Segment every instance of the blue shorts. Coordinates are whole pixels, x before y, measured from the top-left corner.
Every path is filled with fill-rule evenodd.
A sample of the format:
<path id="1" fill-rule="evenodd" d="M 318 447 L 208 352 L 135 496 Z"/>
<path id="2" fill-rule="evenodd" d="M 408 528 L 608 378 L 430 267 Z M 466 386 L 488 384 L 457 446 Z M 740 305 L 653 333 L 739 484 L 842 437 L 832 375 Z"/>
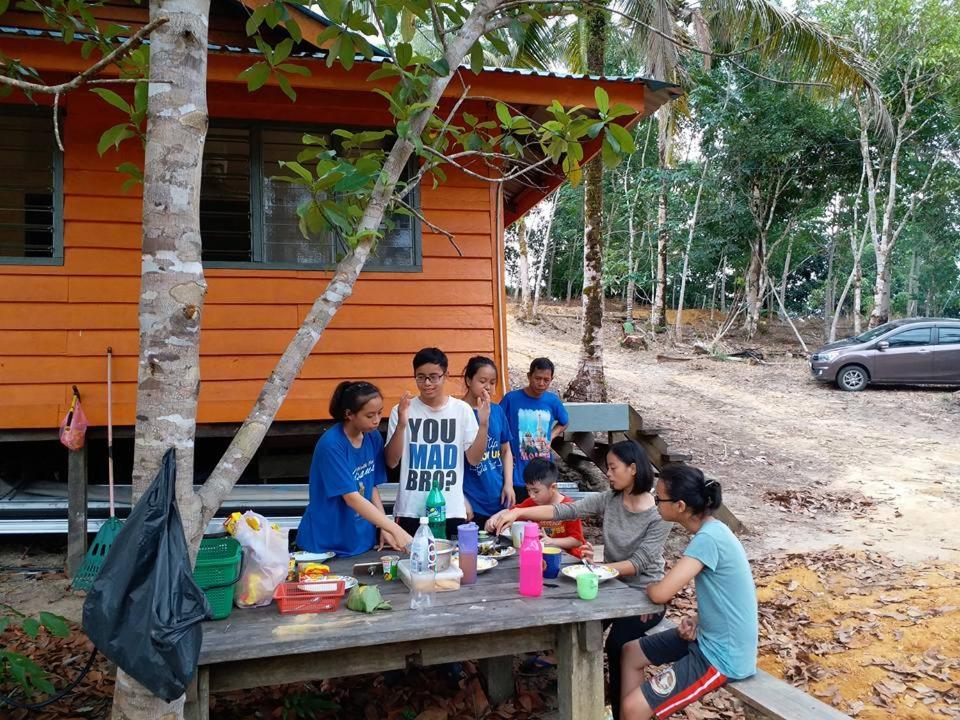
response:
<path id="1" fill-rule="evenodd" d="M 728 678 L 711 665 L 701 652 L 698 643 L 684 640 L 680 636 L 677 628 L 641 638 L 640 647 L 647 659 L 654 665 L 672 664 L 642 685 L 641 690 L 656 719 L 662 720 L 727 683 Z"/>

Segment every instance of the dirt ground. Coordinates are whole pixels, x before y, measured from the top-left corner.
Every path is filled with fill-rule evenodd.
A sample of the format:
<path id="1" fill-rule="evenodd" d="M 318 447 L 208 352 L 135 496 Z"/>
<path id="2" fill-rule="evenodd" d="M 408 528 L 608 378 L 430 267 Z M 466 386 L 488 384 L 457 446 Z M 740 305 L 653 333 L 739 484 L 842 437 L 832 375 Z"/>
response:
<path id="1" fill-rule="evenodd" d="M 605 328 L 605 369 L 611 401 L 631 403 L 649 425 L 662 428 L 671 449 L 685 450 L 693 456 L 692 462 L 722 483 L 726 503 L 750 529 L 744 541 L 752 556 L 823 549 L 835 545 L 854 549 L 871 548 L 904 560 L 936 559 L 960 562 L 960 538 L 955 531 L 960 499 L 960 406 L 953 403 L 951 389 L 872 388 L 860 393 L 846 393 L 813 380 L 790 331 L 778 328 L 748 343 L 731 337 L 724 340 L 729 348 L 760 347 L 769 358 L 764 364 L 715 360 L 701 356 L 686 362 L 657 362 L 657 355 L 694 358 L 691 347 L 657 339 L 648 351 L 620 348 L 618 326 L 612 321 Z M 577 368 L 579 327 L 576 308 L 550 306 L 537 326 L 519 322 L 512 313 L 508 322 L 508 342 L 512 381 L 520 383 L 532 357 L 548 355 L 558 367 L 553 388 L 561 393 Z M 708 335 L 704 326 L 687 328 L 686 342 Z"/>

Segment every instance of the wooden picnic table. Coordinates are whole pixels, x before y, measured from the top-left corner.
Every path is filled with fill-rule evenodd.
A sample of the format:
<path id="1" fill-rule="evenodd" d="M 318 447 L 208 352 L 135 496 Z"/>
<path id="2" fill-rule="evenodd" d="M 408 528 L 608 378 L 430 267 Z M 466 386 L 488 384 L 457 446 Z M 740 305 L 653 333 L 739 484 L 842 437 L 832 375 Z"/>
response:
<path id="1" fill-rule="evenodd" d="M 478 576 L 477 584 L 434 594 L 432 609 L 416 611 L 409 608 L 409 593 L 401 581 L 385 582 L 381 572 L 359 578 L 362 583 L 377 585 L 394 610 L 367 614 L 346 610 L 345 602 L 332 613 L 280 615 L 275 604 L 257 609 L 235 609 L 227 620 L 204 623 L 195 700 L 190 703 L 189 716 L 207 720 L 210 693 L 378 672 L 471 659 L 481 660 L 493 703 L 513 694 L 513 655 L 555 649 L 558 663 L 559 717 L 563 720 L 601 720 L 604 714 L 602 621 L 651 611 L 647 597 L 615 578 L 602 583 L 596 600 L 579 600 L 574 582 L 562 576 L 546 581 L 542 597 L 525 599 L 518 592 L 518 556 L 500 559 L 498 567 Z M 377 561 L 382 553 L 373 552 L 353 558 L 335 559 L 329 563 L 334 573 L 351 575 L 354 563 Z M 565 563 L 577 561 L 564 554 Z"/>

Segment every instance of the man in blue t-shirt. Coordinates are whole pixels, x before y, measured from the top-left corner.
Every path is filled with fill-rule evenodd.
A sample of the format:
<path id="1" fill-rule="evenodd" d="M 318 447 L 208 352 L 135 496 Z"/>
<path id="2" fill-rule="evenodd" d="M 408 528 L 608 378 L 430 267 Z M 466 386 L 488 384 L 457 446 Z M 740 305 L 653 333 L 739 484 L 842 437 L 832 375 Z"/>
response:
<path id="1" fill-rule="evenodd" d="M 568 413 L 557 395 L 548 391 L 554 375 L 554 364 L 546 357 L 535 359 L 531 362 L 527 387 L 507 393 L 500 404 L 506 415 L 510 433 L 510 440 L 514 463 L 513 482 L 518 503 L 528 497 L 523 478 L 523 472 L 528 462 L 535 458 L 551 459 L 551 440 L 562 434 L 569 421 Z"/>

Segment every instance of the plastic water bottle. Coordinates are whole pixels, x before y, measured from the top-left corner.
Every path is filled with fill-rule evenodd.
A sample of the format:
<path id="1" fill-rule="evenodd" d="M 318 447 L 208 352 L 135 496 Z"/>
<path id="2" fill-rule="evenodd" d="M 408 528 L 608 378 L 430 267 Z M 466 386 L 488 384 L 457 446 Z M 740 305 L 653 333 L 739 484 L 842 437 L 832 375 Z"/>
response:
<path id="1" fill-rule="evenodd" d="M 459 566 L 462 573 L 461 585 L 469 585 L 476 583 L 477 571 L 478 541 L 478 527 L 474 522 L 458 525 L 458 536 Z"/>
<path id="2" fill-rule="evenodd" d="M 542 548 L 539 536 L 540 530 L 538 523 L 528 521 L 524 526 L 523 536 L 519 553 L 519 590 L 521 595 L 532 597 L 537 597 L 542 594 L 543 584 L 543 574 L 542 565 L 543 561 Z"/>
<path id="3" fill-rule="evenodd" d="M 434 538 L 429 526 L 428 517 L 420 517 L 419 527 L 414 536 L 411 548 L 410 564 L 411 576 L 411 596 L 410 605 L 411 609 L 423 609 L 431 607 L 435 583 L 436 563 L 436 551 Z"/>

